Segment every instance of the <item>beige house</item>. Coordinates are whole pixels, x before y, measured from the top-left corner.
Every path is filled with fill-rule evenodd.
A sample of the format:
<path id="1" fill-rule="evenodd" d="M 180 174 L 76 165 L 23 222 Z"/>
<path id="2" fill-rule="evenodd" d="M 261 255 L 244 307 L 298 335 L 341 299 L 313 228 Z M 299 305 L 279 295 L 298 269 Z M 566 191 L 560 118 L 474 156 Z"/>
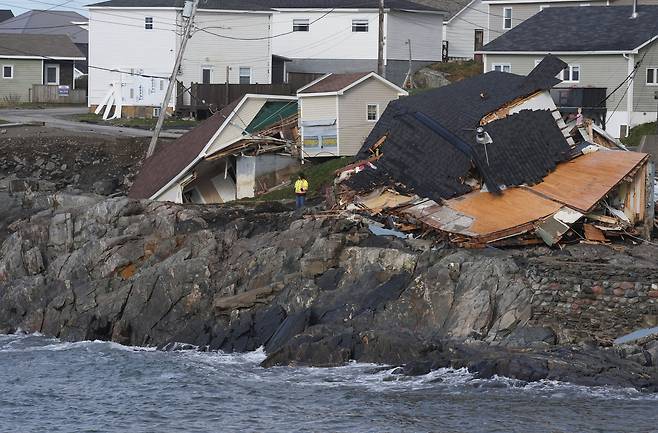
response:
<path id="1" fill-rule="evenodd" d="M 344 74 L 328 74 L 299 89 L 297 94 L 300 113 L 299 122 L 301 128 L 303 157 L 353 156 L 357 154 L 364 141 L 390 102 L 408 94 L 406 91 L 373 72 Z"/>

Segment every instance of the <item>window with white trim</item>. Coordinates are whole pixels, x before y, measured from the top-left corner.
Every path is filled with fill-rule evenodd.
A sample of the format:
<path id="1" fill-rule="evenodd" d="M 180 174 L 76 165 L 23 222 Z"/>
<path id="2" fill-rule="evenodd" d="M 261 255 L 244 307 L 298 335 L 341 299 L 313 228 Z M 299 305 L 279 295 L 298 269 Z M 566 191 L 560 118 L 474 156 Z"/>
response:
<path id="1" fill-rule="evenodd" d="M 14 66 L 12 65 L 3 65 L 3 79 L 13 79 L 14 77 Z"/>
<path id="2" fill-rule="evenodd" d="M 151 30 L 155 27 L 153 27 L 154 21 L 153 17 L 145 17 L 145 29 L 147 30 Z"/>
<path id="3" fill-rule="evenodd" d="M 561 76 L 557 76 L 565 82 L 571 82 L 576 83 L 580 81 L 580 65 L 570 64 L 562 71 Z"/>
<path id="4" fill-rule="evenodd" d="M 503 9 L 503 29 L 511 29 L 512 27 L 512 22 L 513 14 L 512 9 L 511 7 L 507 7 Z"/>
<path id="5" fill-rule="evenodd" d="M 240 67 L 239 70 L 239 84 L 251 84 L 251 68 L 249 67 Z"/>
<path id="6" fill-rule="evenodd" d="M 376 122 L 379 118 L 379 105 L 377 104 L 367 104 L 367 121 L 372 122 Z"/>
<path id="7" fill-rule="evenodd" d="M 203 68 L 202 66 L 202 84 L 210 84 L 212 81 L 212 67 L 208 67 L 204 66 Z"/>
<path id="8" fill-rule="evenodd" d="M 647 68 L 646 83 L 648 85 L 658 85 L 658 67 L 650 67 L 652 68 Z"/>
<path id="9" fill-rule="evenodd" d="M 293 32 L 309 32 L 310 27 L 309 20 L 310 19 L 293 19 Z"/>
<path id="10" fill-rule="evenodd" d="M 494 71 L 505 72 L 510 73 L 511 71 L 511 64 L 507 63 L 494 63 L 491 70 Z"/>
<path id="11" fill-rule="evenodd" d="M 352 22 L 352 32 L 368 32 L 369 30 L 369 21 L 366 19 L 353 19 Z"/>

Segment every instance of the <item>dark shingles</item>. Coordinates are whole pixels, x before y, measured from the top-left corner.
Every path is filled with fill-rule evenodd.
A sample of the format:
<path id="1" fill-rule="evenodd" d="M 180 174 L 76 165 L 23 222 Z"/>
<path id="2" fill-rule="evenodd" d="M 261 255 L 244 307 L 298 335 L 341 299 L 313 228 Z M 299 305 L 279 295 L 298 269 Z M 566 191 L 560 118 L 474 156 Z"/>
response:
<path id="1" fill-rule="evenodd" d="M 196 158 L 241 100 L 239 99 L 234 101 L 190 131 L 171 143 L 160 144 L 155 154 L 146 160 L 129 192 L 129 197 L 141 199 L 149 198 L 184 170 Z"/>
<path id="2" fill-rule="evenodd" d="M 84 58 L 84 56 L 67 35 L 48 35 L 26 34 L 0 34 L 0 56 L 28 56 L 45 57 Z"/>
<path id="3" fill-rule="evenodd" d="M 4 9 L 6 10 L 0 10 L 0 22 L 3 22 L 10 19 L 14 17 L 14 15 L 12 11 L 10 10 Z"/>
<path id="4" fill-rule="evenodd" d="M 362 78 L 371 73 L 372 72 L 360 72 L 358 73 L 330 74 L 311 86 L 299 92 L 302 94 L 311 93 L 334 92 L 339 91 Z"/>
<path id="5" fill-rule="evenodd" d="M 658 34 L 658 5 L 639 5 L 637 18 L 631 20 L 632 6 L 568 7 L 546 8 L 486 45 L 482 51 L 495 52 L 499 51 L 512 52 L 528 51 L 537 52 L 610 51 L 626 51 L 635 49 Z"/>
<path id="6" fill-rule="evenodd" d="M 417 3 L 446 12 L 444 20 L 448 20 L 455 16 L 459 12 L 470 4 L 472 0 L 413 0 Z M 485 14 L 487 13 L 486 9 L 486 5 L 481 5 L 477 7 L 473 6 L 468 7 L 472 10 L 478 10 Z"/>
<path id="7" fill-rule="evenodd" d="M 413 117 L 413 112 L 422 112 L 474 147 L 482 160 L 486 161 L 484 149 L 476 144 L 475 131 L 483 117 L 509 102 L 541 90 L 548 90 L 558 81 L 553 77 L 544 80 L 547 73 L 541 69 L 551 70 L 558 64 L 549 59 L 538 66 L 538 70 L 531 79 L 518 75 L 494 71 L 447 86 L 391 102 L 365 142 L 357 157 L 363 160 L 371 155 L 369 148 L 385 134 L 386 139 L 379 149 L 383 155 L 375 164 L 380 173 L 375 174 L 369 169 L 352 177 L 347 185 L 362 191 L 364 186 L 388 183 L 389 177 L 421 196 L 439 200 L 469 193 L 470 187 L 462 182 L 474 168 L 470 158 L 426 127 Z M 523 112 L 487 125 L 494 142 L 488 149 L 491 171 L 498 182 L 508 185 L 537 182 L 559 162 L 567 159 L 569 147 L 549 111 L 527 113 Z"/>
<path id="8" fill-rule="evenodd" d="M 88 43 L 88 31 L 72 22 L 88 22 L 87 18 L 73 11 L 57 10 L 31 10 L 17 16 L 4 22 L 0 23 L 0 33 L 50 34 L 57 35 L 68 35 L 75 44 L 84 44 Z"/>
<path id="9" fill-rule="evenodd" d="M 236 0 L 207 0 L 200 8 L 207 9 L 234 10 L 268 10 L 272 8 L 316 8 L 329 9 L 378 8 L 379 0 L 248 0 L 244 1 Z M 182 7 L 185 0 L 111 0 L 90 5 L 96 7 L 102 6 L 113 7 Z M 437 9 L 424 5 L 418 4 L 408 0 L 385 0 L 385 7 L 393 9 L 438 11 Z"/>

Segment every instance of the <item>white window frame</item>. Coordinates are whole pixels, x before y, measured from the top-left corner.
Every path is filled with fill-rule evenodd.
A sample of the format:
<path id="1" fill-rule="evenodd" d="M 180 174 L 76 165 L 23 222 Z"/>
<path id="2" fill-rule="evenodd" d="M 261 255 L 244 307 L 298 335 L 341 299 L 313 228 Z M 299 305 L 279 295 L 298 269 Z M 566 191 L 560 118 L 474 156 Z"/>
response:
<path id="1" fill-rule="evenodd" d="M 152 117 L 159 117 L 161 112 L 161 107 L 153 107 Z"/>
<path id="2" fill-rule="evenodd" d="M 647 67 L 646 69 L 646 73 L 645 84 L 648 86 L 658 86 L 658 67 Z M 649 70 L 653 70 L 653 82 L 649 83 L 649 77 L 648 72 Z"/>
<path id="3" fill-rule="evenodd" d="M 506 7 L 504 8 L 503 9 L 503 28 L 504 30 L 508 30 L 512 28 L 513 26 L 512 19 L 513 21 L 513 8 L 511 7 Z M 507 11 L 509 11 L 509 17 L 507 17 Z M 509 26 L 507 26 L 507 20 L 509 20 Z"/>
<path id="4" fill-rule="evenodd" d="M 308 19 L 293 19 L 292 22 L 292 31 L 295 32 L 309 32 L 310 30 L 310 20 Z"/>
<path id="5" fill-rule="evenodd" d="M 379 120 L 380 114 L 380 108 L 379 104 L 375 103 L 367 103 L 366 106 L 366 120 L 369 122 L 376 122 Z M 370 107 L 375 107 L 375 119 L 370 119 Z"/>
<path id="6" fill-rule="evenodd" d="M 238 69 L 238 80 L 239 84 L 252 84 L 252 68 L 248 66 L 240 66 Z M 248 74 L 249 79 L 249 83 L 242 83 L 242 78 L 248 76 L 242 74 L 243 70 L 248 70 L 249 72 L 249 76 Z"/>
<path id="7" fill-rule="evenodd" d="M 214 69 L 212 66 L 208 65 L 204 65 L 202 66 L 201 67 L 201 83 L 203 83 L 203 75 L 205 70 L 209 70 L 210 72 L 210 77 L 209 83 L 213 83 L 214 75 Z"/>
<path id="8" fill-rule="evenodd" d="M 367 19 L 352 19 L 352 23 L 351 30 L 354 33 L 368 33 L 369 31 L 369 20 Z M 365 30 L 356 30 L 360 28 L 362 29 L 365 28 Z"/>
<path id="9" fill-rule="evenodd" d="M 568 83 L 579 83 L 582 73 L 581 64 L 569 64 L 561 73 L 561 78 L 563 82 Z M 578 79 L 574 80 L 573 77 L 573 72 L 574 68 L 578 68 Z"/>
<path id="10" fill-rule="evenodd" d="M 44 80 L 46 85 L 59 85 L 60 83 L 60 65 L 58 64 L 45 64 L 44 69 Z M 54 67 L 56 70 L 56 82 L 48 82 L 48 69 Z"/>
<path id="11" fill-rule="evenodd" d="M 511 63 L 493 63 L 491 67 L 492 72 L 497 70 L 496 67 L 497 67 L 501 68 L 499 70 L 500 72 L 504 72 L 511 73 L 512 70 Z M 506 71 L 505 72 L 505 68 L 506 66 L 508 70 Z"/>
<path id="12" fill-rule="evenodd" d="M 3 65 L 2 70 L 3 70 L 3 74 L 2 78 L 5 79 L 13 79 L 14 77 L 14 73 L 15 69 L 14 65 Z M 11 75 L 8 77 L 5 76 L 4 71 L 5 73 L 5 68 L 10 68 L 11 72 Z"/>
<path id="13" fill-rule="evenodd" d="M 154 17 L 150 16 L 148 16 L 144 18 L 144 26 L 145 30 L 153 30 L 154 28 Z"/>

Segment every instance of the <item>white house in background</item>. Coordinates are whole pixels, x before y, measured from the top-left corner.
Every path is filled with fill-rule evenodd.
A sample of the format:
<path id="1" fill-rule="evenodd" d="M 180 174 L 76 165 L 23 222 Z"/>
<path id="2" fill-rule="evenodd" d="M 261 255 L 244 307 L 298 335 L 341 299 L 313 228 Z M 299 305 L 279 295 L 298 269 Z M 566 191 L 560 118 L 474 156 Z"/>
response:
<path id="1" fill-rule="evenodd" d="M 94 66 L 89 73 L 89 107 L 100 105 L 112 87 L 120 86 L 124 113 L 129 117 L 136 115 L 149 117 L 156 114 L 165 93 L 173 66 L 183 27 L 181 0 L 151 0 L 146 8 L 141 0 L 111 0 L 89 6 L 89 63 Z M 182 66 L 177 79 L 188 88 L 192 82 L 224 83 L 227 79 L 231 83 L 271 84 L 272 54 L 271 40 L 272 10 L 254 10 L 239 0 L 223 0 L 219 1 L 201 2 L 195 20 L 197 30 L 188 42 Z M 176 98 L 172 98 L 170 108 L 175 109 Z"/>
<path id="2" fill-rule="evenodd" d="M 303 154 L 308 157 L 352 156 L 357 154 L 366 138 L 390 102 L 408 94 L 406 91 L 373 72 L 362 72 L 345 74 L 328 74 L 300 89 L 298 93 Z"/>
<path id="3" fill-rule="evenodd" d="M 322 74 L 327 73 L 348 73 L 377 70 L 378 53 L 378 12 L 379 0 L 249 0 L 249 4 L 275 10 L 272 22 L 272 53 L 292 60 L 286 64 L 288 73 Z M 441 57 L 443 11 L 407 0 L 385 0 L 384 29 L 385 34 L 384 57 L 386 78 L 397 84 L 402 84 L 409 69 L 410 50 L 414 69 L 440 61 Z"/>

